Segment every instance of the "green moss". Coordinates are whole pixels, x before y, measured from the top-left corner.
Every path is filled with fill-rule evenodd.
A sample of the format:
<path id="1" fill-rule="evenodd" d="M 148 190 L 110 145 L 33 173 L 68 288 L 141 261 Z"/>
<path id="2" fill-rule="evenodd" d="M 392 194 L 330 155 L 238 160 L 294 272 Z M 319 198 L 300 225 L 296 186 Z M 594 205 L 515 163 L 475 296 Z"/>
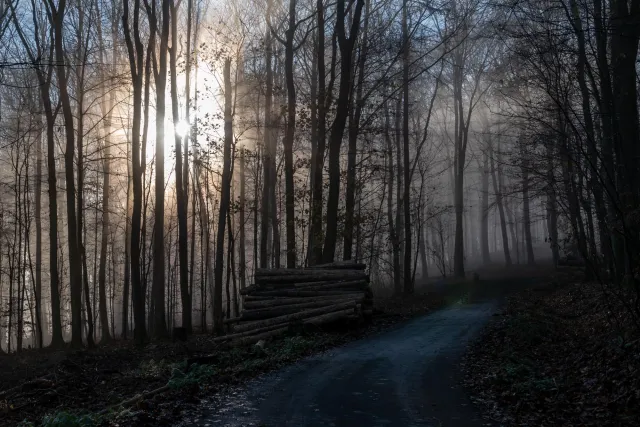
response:
<path id="1" fill-rule="evenodd" d="M 65 411 L 61 411 L 48 415 L 43 418 L 41 425 L 44 427 L 92 427 L 98 425 L 98 420 L 96 415 L 69 412 Z"/>
<path id="2" fill-rule="evenodd" d="M 216 368 L 211 365 L 192 365 L 188 372 L 186 370 L 186 363 L 184 362 L 177 364 L 173 364 L 171 372 L 171 377 L 168 382 L 168 386 L 175 389 L 186 387 L 186 386 L 199 385 L 214 376 L 216 372 Z"/>

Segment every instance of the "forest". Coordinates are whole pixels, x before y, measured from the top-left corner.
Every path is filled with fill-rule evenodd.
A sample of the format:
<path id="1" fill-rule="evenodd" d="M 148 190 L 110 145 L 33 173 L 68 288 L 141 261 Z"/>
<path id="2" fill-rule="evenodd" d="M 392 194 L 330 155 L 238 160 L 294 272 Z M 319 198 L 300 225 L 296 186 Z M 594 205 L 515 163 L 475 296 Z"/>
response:
<path id="1" fill-rule="evenodd" d="M 638 74 L 640 0 L 121 0 L 1 0 L 0 15 L 0 353 L 70 345 L 75 348 L 131 339 L 138 343 L 170 337 L 173 328 L 224 334 L 224 319 L 239 315 L 241 291 L 251 284 L 258 268 L 296 268 L 344 260 L 366 263 L 375 296 L 411 295 L 431 277 L 463 277 L 481 266 L 571 262 L 584 266 L 588 277 L 637 291 L 625 308 L 633 319 L 640 319 L 639 287 L 640 225 Z"/>

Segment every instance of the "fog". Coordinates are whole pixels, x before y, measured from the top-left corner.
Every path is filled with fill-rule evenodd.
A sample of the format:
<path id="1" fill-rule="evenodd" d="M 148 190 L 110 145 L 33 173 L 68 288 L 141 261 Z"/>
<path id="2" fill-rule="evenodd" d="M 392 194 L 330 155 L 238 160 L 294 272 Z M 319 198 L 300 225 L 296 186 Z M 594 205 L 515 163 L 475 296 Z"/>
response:
<path id="1" fill-rule="evenodd" d="M 632 272 L 638 255 L 638 146 L 637 35 L 631 45 L 618 33 L 601 30 L 609 22 L 590 1 L 364 0 L 330 2 L 261 0 L 152 0 L 148 9 L 142 0 L 55 2 L 7 1 L 0 6 L 0 350 L 4 352 L 69 343 L 76 347 L 116 339 L 166 338 L 173 327 L 184 326 L 190 331 L 222 331 L 223 319 L 236 316 L 241 308 L 240 290 L 251 284 L 257 268 L 295 268 L 347 259 L 365 263 L 377 298 L 423 292 L 443 277 L 469 277 L 482 269 L 581 259 L 593 274 L 620 280 Z"/>

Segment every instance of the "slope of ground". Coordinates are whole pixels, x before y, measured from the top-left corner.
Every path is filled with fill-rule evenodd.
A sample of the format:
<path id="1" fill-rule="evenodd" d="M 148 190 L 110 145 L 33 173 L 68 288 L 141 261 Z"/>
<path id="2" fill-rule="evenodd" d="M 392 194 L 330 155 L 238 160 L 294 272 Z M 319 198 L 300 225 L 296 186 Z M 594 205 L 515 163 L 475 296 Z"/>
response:
<path id="1" fill-rule="evenodd" d="M 272 427 L 281 426 L 303 427 L 346 426 L 389 426 L 424 427 L 438 425 L 464 427 L 479 427 L 487 424 L 477 415 L 463 389 L 458 385 L 457 363 L 469 339 L 475 335 L 495 311 L 496 301 L 473 303 L 462 301 L 449 307 L 410 321 L 383 333 L 305 359 L 292 366 L 253 381 L 228 393 L 216 395 L 204 405 L 205 409 L 187 418 L 182 425 L 221 425 L 231 427 L 256 426 Z"/>
<path id="2" fill-rule="evenodd" d="M 640 426 L 640 341 L 622 315 L 622 303 L 611 295 L 604 295 L 605 290 L 599 284 L 581 283 L 580 277 L 570 273 L 563 273 L 545 288 L 530 289 L 510 297 L 504 311 L 492 321 L 481 338 L 472 347 L 463 364 L 467 386 L 471 389 L 475 400 L 492 419 L 509 426 Z"/>
<path id="3" fill-rule="evenodd" d="M 325 329 L 310 330 L 301 336 L 292 336 L 270 342 L 263 352 L 250 347 L 221 351 L 210 335 L 195 335 L 189 338 L 187 346 L 165 342 L 152 343 L 142 348 L 135 347 L 131 342 L 115 341 L 107 346 L 89 350 L 73 351 L 29 350 L 17 355 L 0 356 L 0 425 L 37 424 L 45 417 L 45 425 L 70 427 L 77 425 L 113 424 L 125 420 L 124 425 L 173 425 L 173 420 L 189 409 L 197 406 L 200 398 L 264 372 L 279 368 L 311 354 L 379 332 L 403 320 L 426 313 L 460 299 L 467 291 L 469 281 L 440 281 L 419 294 L 408 298 L 381 298 L 377 300 L 373 323 L 346 331 Z M 212 363 L 185 374 L 184 361 L 188 356 L 214 354 Z M 155 391 L 163 391 L 152 396 L 134 399 L 138 395 Z M 122 401 L 128 403 L 123 407 L 117 407 Z M 83 418 L 82 414 L 92 415 Z"/>

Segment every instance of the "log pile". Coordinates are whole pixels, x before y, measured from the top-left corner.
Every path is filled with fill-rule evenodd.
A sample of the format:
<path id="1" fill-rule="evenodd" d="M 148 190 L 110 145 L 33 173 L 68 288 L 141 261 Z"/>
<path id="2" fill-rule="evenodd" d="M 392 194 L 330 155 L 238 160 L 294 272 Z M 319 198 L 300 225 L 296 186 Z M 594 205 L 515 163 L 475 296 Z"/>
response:
<path id="1" fill-rule="evenodd" d="M 251 344 L 284 333 L 292 327 L 325 325 L 329 323 L 368 320 L 372 314 L 373 300 L 368 275 L 365 271 L 366 265 L 352 262 L 339 262 L 300 269 L 257 269 L 255 276 L 255 283 L 240 291 L 243 296 L 243 310 L 239 316 L 225 321 L 229 331 L 227 335 L 216 338 L 217 341 L 232 345 Z"/>

